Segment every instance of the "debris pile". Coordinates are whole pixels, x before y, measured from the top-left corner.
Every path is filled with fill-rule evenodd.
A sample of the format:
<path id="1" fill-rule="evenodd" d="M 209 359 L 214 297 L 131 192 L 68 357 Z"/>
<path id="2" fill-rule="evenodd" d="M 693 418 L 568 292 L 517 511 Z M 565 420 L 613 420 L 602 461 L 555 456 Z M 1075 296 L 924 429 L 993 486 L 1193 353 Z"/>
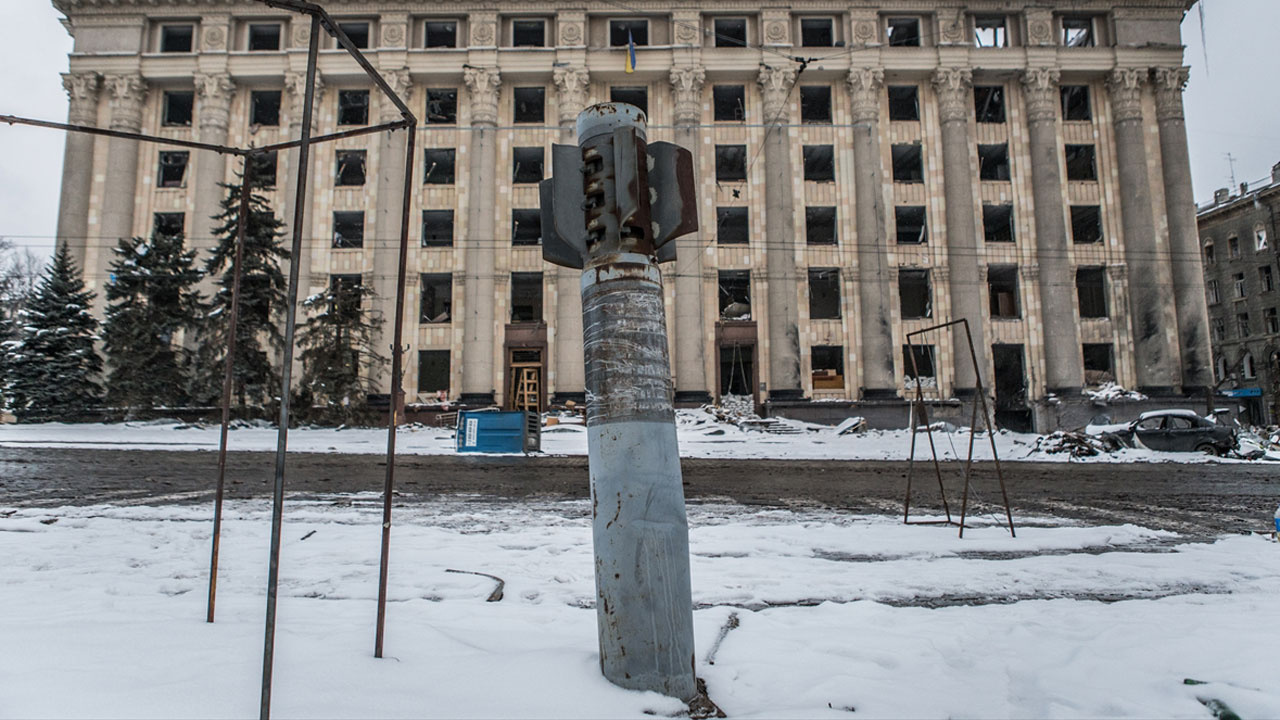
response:
<path id="1" fill-rule="evenodd" d="M 1109 454 L 1120 450 L 1124 447 L 1116 436 L 1108 434 L 1094 436 L 1080 432 L 1057 431 L 1049 435 L 1038 437 L 1034 444 L 1032 452 L 1042 452 L 1048 454 L 1059 454 L 1066 453 L 1075 458 L 1093 457 L 1105 453 Z"/>
<path id="2" fill-rule="evenodd" d="M 1101 384 L 1097 389 L 1083 389 L 1081 393 L 1096 402 L 1129 401 L 1144 401 L 1148 399 L 1147 395 L 1134 391 L 1130 391 L 1112 381 Z"/>

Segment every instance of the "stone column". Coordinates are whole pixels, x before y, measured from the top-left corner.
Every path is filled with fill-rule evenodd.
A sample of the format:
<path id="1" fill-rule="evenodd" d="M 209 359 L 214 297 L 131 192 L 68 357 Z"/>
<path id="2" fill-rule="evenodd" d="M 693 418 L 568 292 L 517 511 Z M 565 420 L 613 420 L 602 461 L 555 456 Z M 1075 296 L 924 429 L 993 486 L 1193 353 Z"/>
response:
<path id="1" fill-rule="evenodd" d="M 469 155 L 468 224 L 465 255 L 465 305 L 463 357 L 462 402 L 473 405 L 487 405 L 494 402 L 495 389 L 494 368 L 495 342 L 500 331 L 495 322 L 495 241 L 496 133 L 500 76 L 497 68 L 465 67 L 464 80 L 469 92 L 471 119 Z"/>
<path id="2" fill-rule="evenodd" d="M 375 294 L 373 315 L 374 331 L 372 338 L 373 347 L 384 357 L 392 358 L 394 329 L 388 326 L 394 322 L 399 262 L 399 246 L 404 195 L 404 175 L 406 167 L 407 131 L 380 132 L 377 163 L 378 167 L 373 242 L 366 244 L 366 251 L 373 252 L 373 275 L 371 287 Z M 382 72 L 383 78 L 397 95 L 407 102 L 411 96 L 411 81 L 408 67 Z M 378 123 L 388 123 L 401 119 L 400 112 L 392 102 L 380 95 Z M 388 374 L 385 382 L 379 381 L 379 387 L 390 392 L 394 383 Z M 417 315 L 406 313 L 406 322 Z"/>
<path id="3" fill-rule="evenodd" d="M 88 219 L 89 200 L 92 189 L 95 137 L 89 134 L 69 132 L 66 136 L 56 243 L 58 248 L 67 246 L 78 268 L 83 269 L 89 242 Z M 97 72 L 90 72 L 62 74 L 63 86 L 69 97 L 68 123 L 78 125 L 97 126 L 99 91 L 103 80 Z"/>
<path id="4" fill-rule="evenodd" d="M 84 268 L 89 288 L 99 292 L 95 303 L 100 312 L 105 305 L 105 297 L 101 289 L 114 248 L 118 239 L 134 236 L 134 215 L 139 157 L 139 143 L 135 140 L 113 137 L 108 140 L 106 173 L 103 195 L 99 237 L 94 240 L 98 246 L 95 258 L 86 262 L 93 266 Z M 143 106 L 147 91 L 147 84 L 139 74 L 106 75 L 105 85 L 110 97 L 110 129 L 136 133 L 141 131 Z"/>
<path id="5" fill-rule="evenodd" d="M 977 373 L 987 370 L 987 351 L 983 320 L 983 301 L 986 295 L 980 275 L 980 261 L 976 238 L 977 210 L 974 199 L 974 169 L 971 162 L 971 140 L 969 132 L 969 119 L 973 102 L 971 69 L 951 67 L 937 70 L 931 79 L 938 97 L 942 139 L 947 255 L 947 262 L 951 270 L 950 294 L 952 319 L 967 318 L 974 343 L 978 367 L 973 368 L 963 327 L 957 325 L 952 334 L 955 386 L 956 396 L 969 396 L 976 390 Z M 991 380 L 988 376 L 983 385 L 990 388 Z"/>
<path id="6" fill-rule="evenodd" d="M 795 67 L 762 65 L 757 80 L 762 91 L 764 119 L 767 125 L 764 149 L 766 215 L 765 232 L 769 353 L 768 400 L 795 400 L 804 398 L 801 384 L 795 254 L 793 174 L 791 159 L 788 102 L 790 91 L 796 80 Z"/>
<path id="7" fill-rule="evenodd" d="M 1139 391 L 1148 394 L 1170 394 L 1181 381 L 1177 339 L 1177 319 L 1174 305 L 1170 264 L 1156 234 L 1144 134 L 1142 95 L 1150 72 L 1145 68 L 1117 68 L 1108 76 L 1107 85 L 1110 93 L 1119 171 L 1121 216 L 1124 237 L 1125 257 L 1130 277 L 1137 279 L 1129 288 L 1131 322 L 1134 327 L 1134 341 Z"/>
<path id="8" fill-rule="evenodd" d="M 1183 106 L 1183 93 L 1190 68 L 1184 67 L 1155 68 L 1157 118 L 1160 140 L 1164 189 L 1172 264 L 1172 276 L 1182 368 L 1181 375 L 1184 392 L 1206 388 L 1214 384 L 1208 328 L 1208 316 L 1189 157 Z"/>
<path id="9" fill-rule="evenodd" d="M 676 402 L 684 404 L 706 404 L 712 401 L 705 368 L 707 338 L 704 328 L 704 311 L 702 295 L 703 249 L 701 234 L 695 233 L 676 238 L 677 255 L 673 271 L 675 275 L 675 394 Z M 674 95 L 675 143 L 689 149 L 696 159 L 701 155 L 700 128 L 702 117 L 702 93 L 705 80 L 705 68 L 695 65 L 671 68 L 670 77 Z M 694 165 L 696 177 L 698 164 L 695 159 Z"/>
<path id="10" fill-rule="evenodd" d="M 552 401 L 558 405 L 571 400 L 576 403 L 585 403 L 585 373 L 584 368 L 582 303 L 580 282 L 581 271 L 570 268 L 557 267 L 555 271 L 556 297 L 553 356 L 555 372 L 555 390 Z M 558 94 L 558 118 L 561 144 L 576 145 L 575 133 L 577 114 L 587 106 L 590 77 L 586 68 L 581 66 L 554 67 L 553 78 Z M 575 28 L 581 40 L 581 28 L 577 25 L 565 25 Z"/>
<path id="11" fill-rule="evenodd" d="M 880 104 L 884 73 L 882 68 L 852 68 L 848 76 L 853 108 L 853 139 L 855 190 L 857 275 L 860 310 L 861 344 L 858 354 L 863 376 L 862 397 L 868 399 L 895 397 L 897 393 L 894 371 L 895 358 L 891 322 L 890 294 L 882 163 L 880 144 Z"/>
<path id="12" fill-rule="evenodd" d="M 1041 309 L 1046 363 L 1045 380 L 1047 392 L 1063 396 L 1077 395 L 1084 382 L 1081 351 L 1075 318 L 1074 275 L 1069 253 L 1061 170 L 1061 147 L 1058 141 L 1057 127 L 1060 73 L 1057 69 L 1044 67 L 1025 70 L 1022 80 L 1028 115 L 1034 214 Z"/>
<path id="13" fill-rule="evenodd" d="M 227 192 L 219 184 L 225 182 L 227 158 L 223 154 L 201 150 L 192 152 L 194 163 L 194 214 L 186 224 L 187 248 L 197 249 L 197 258 L 202 260 L 208 257 L 208 251 L 215 246 L 212 229 L 221 224 L 211 218 L 221 212 L 220 204 Z M 228 74 L 197 74 L 193 75 L 196 93 L 199 99 L 198 116 L 199 138 L 201 142 L 223 145 L 227 143 L 231 101 L 236 87 Z M 210 294 L 214 287 L 213 278 L 205 278 L 201 290 Z"/>
<path id="14" fill-rule="evenodd" d="M 284 92 L 289 104 L 289 122 L 287 139 L 300 138 L 305 94 L 306 72 L 287 72 L 284 81 Z M 299 269 L 299 303 L 311 294 L 311 281 L 310 277 L 312 246 L 319 241 L 312 231 L 314 220 L 314 204 L 304 209 L 302 241 L 300 257 L 296 259 Z M 291 237 L 295 209 L 297 182 L 297 169 L 300 161 L 299 150 L 295 148 L 287 151 L 287 166 L 281 218 L 285 224 L 283 230 L 285 238 Z M 317 70 L 313 103 L 313 134 L 321 134 L 317 131 L 320 126 L 319 108 L 323 87 L 321 76 Z M 317 160 L 317 149 L 323 146 L 312 146 L 311 166 L 314 171 Z M 314 188 L 314 173 L 308 182 L 308 187 Z M 293 376 L 300 378 L 300 371 Z"/>

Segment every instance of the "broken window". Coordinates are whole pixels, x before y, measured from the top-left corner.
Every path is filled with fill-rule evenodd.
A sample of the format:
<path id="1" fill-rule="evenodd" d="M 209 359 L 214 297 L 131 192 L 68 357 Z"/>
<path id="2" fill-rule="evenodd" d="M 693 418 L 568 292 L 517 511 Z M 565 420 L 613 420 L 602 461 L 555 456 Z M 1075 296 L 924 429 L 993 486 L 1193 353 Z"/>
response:
<path id="1" fill-rule="evenodd" d="M 540 19 L 526 19 L 522 20 L 513 20 L 511 25 L 512 47 L 544 47 L 546 43 L 545 21 Z"/>
<path id="2" fill-rule="evenodd" d="M 894 144 L 891 148 L 893 168 L 893 181 L 899 183 L 924 183 L 922 146 L 918 143 Z"/>
<path id="3" fill-rule="evenodd" d="M 274 127 L 279 125 L 281 101 L 281 91 L 275 90 L 267 91 L 253 91 L 250 95 L 250 125 Z"/>
<path id="4" fill-rule="evenodd" d="M 1238 237 L 1232 237 L 1228 239 L 1229 258 L 1236 259 L 1240 258 L 1240 246 Z"/>
<path id="5" fill-rule="evenodd" d="M 1009 46 L 1006 17 L 1001 16 L 995 17 L 978 17 L 974 19 L 974 34 L 975 46 L 979 48 L 1003 48 Z"/>
<path id="6" fill-rule="evenodd" d="M 647 88 L 642 86 L 619 86 L 621 87 L 610 87 L 610 102 L 630 104 L 638 108 L 647 115 Z"/>
<path id="7" fill-rule="evenodd" d="M 358 274 L 334 274 L 329 276 L 329 285 L 331 300 L 331 309 L 335 315 L 346 318 L 352 318 L 359 315 L 362 295 L 362 276 Z"/>
<path id="8" fill-rule="evenodd" d="M 457 110 L 457 89 L 436 88 L 426 90 L 426 104 L 427 112 L 426 123 L 431 124 L 456 124 L 457 120 L 456 114 Z"/>
<path id="9" fill-rule="evenodd" d="M 423 247 L 449 247 L 453 245 L 454 227 L 454 211 L 450 209 L 422 210 L 423 227 L 421 243 Z"/>
<path id="10" fill-rule="evenodd" d="M 814 390 L 844 389 L 844 348 L 839 346 L 815 345 L 811 347 L 812 383 Z"/>
<path id="11" fill-rule="evenodd" d="M 368 118 L 370 95 L 368 90 L 338 90 L 338 112 L 337 121 L 339 125 L 364 125 L 368 123 Z"/>
<path id="12" fill-rule="evenodd" d="M 165 25 L 161 27 L 159 51 L 163 53 L 189 53 L 193 51 L 194 31 L 194 26 L 189 24 L 181 25 Z"/>
<path id="13" fill-rule="evenodd" d="M 1008 243 L 1015 242 L 1014 210 L 1011 204 L 992 205 L 984 204 L 982 209 L 983 215 L 983 229 L 985 242 L 992 243 Z"/>
<path id="14" fill-rule="evenodd" d="M 837 319 L 841 317 L 840 275 L 838 268 L 810 268 L 808 272 L 809 290 L 809 313 L 811 319 Z"/>
<path id="15" fill-rule="evenodd" d="M 747 22 L 745 18 L 715 18 L 714 23 L 715 47 L 745 47 L 747 43 Z"/>
<path id="16" fill-rule="evenodd" d="M 1258 267 L 1260 290 L 1263 293 L 1275 291 L 1275 285 L 1272 267 L 1269 265 Z"/>
<path id="17" fill-rule="evenodd" d="M 421 285 L 420 322 L 425 324 L 430 323 L 448 323 L 451 319 L 452 287 L 452 275 L 448 273 L 421 274 Z"/>
<path id="18" fill-rule="evenodd" d="M 1078 300 L 1079 314 L 1081 318 L 1105 318 L 1109 316 L 1106 292 L 1106 281 L 1105 268 L 1099 267 L 1082 266 L 1077 269 L 1076 276 L 1076 285 Z"/>
<path id="19" fill-rule="evenodd" d="M 539 208 L 512 209 L 512 242 L 513 246 L 537 245 L 541 243 L 541 212 Z"/>
<path id="20" fill-rule="evenodd" d="M 918 86 L 888 86 L 887 90 L 889 110 L 889 120 L 894 121 L 919 121 Z"/>
<path id="21" fill-rule="evenodd" d="M 1084 343 L 1082 347 L 1084 378 L 1085 384 L 1089 386 L 1096 386 L 1115 381 L 1112 345 L 1107 343 Z"/>
<path id="22" fill-rule="evenodd" d="M 922 244 L 927 242 L 927 231 L 926 208 L 922 206 L 896 206 L 894 210 L 896 231 L 896 243 L 901 244 Z"/>
<path id="23" fill-rule="evenodd" d="M 424 48 L 457 48 L 457 22 L 450 20 L 429 20 L 424 23 Z"/>
<path id="24" fill-rule="evenodd" d="M 336 155 L 336 172 L 335 186 L 363 186 L 366 181 L 366 150 L 337 150 Z"/>
<path id="25" fill-rule="evenodd" d="M 1020 317 L 1020 306 L 1018 294 L 1018 270 L 1016 266 L 1008 265 L 991 265 L 988 269 L 988 281 L 990 316 L 994 318 L 1012 319 Z"/>
<path id="26" fill-rule="evenodd" d="M 516 87 L 513 92 L 513 123 L 545 123 L 545 87 Z"/>
<path id="27" fill-rule="evenodd" d="M 1207 304 L 1214 305 L 1220 303 L 1220 294 L 1218 284 L 1216 280 L 1208 280 L 1206 283 Z"/>
<path id="28" fill-rule="evenodd" d="M 1011 176 L 1008 146 L 1005 142 L 998 144 L 978 144 L 979 175 L 981 181 L 1009 181 Z"/>
<path id="29" fill-rule="evenodd" d="M 1219 342 L 1224 341 L 1226 336 L 1225 323 L 1221 318 L 1214 318 L 1211 322 L 1211 339 L 1215 342 Z"/>
<path id="30" fill-rule="evenodd" d="M 835 206 L 810 206 L 805 208 L 806 242 L 811 245 L 834 245 L 837 241 L 836 210 Z"/>
<path id="31" fill-rule="evenodd" d="M 1265 309 L 1264 316 L 1264 320 L 1267 334 L 1275 334 L 1280 333 L 1280 317 L 1276 307 Z"/>
<path id="32" fill-rule="evenodd" d="M 800 25 L 801 46 L 810 47 L 832 47 L 835 43 L 832 18 L 801 18 Z"/>
<path id="33" fill-rule="evenodd" d="M 1211 265 L 1215 264 L 1215 251 L 1213 243 L 1206 243 L 1203 249 L 1203 261 L 1205 265 Z"/>
<path id="34" fill-rule="evenodd" d="M 724 319 L 732 319 L 751 320 L 750 270 L 719 270 L 718 275 L 718 289 L 720 317 Z"/>
<path id="35" fill-rule="evenodd" d="M 450 376 L 450 350 L 419 350 L 418 355 L 418 385 L 417 390 L 419 394 L 434 393 L 445 393 L 449 392 Z"/>
<path id="36" fill-rule="evenodd" d="M 1095 146 L 1091 145 L 1081 145 L 1069 144 L 1065 146 L 1067 180 L 1072 181 L 1097 181 Z"/>
<path id="37" fill-rule="evenodd" d="M 747 244 L 749 240 L 749 220 L 748 207 L 716 207 L 717 225 L 717 244 Z"/>
<path id="38" fill-rule="evenodd" d="M 180 212 L 161 212 L 153 214 L 153 236 L 172 238 L 181 237 L 185 230 L 185 214 Z"/>
<path id="39" fill-rule="evenodd" d="M 828 123 L 832 122 L 832 95 L 830 86 L 801 86 L 800 90 L 801 110 L 801 119 L 803 123 L 813 123 L 817 124 Z"/>
<path id="40" fill-rule="evenodd" d="M 1238 336 L 1241 338 L 1248 338 L 1250 335 L 1249 316 L 1247 312 L 1237 314 L 1237 324 Z"/>
<path id="41" fill-rule="evenodd" d="M 1260 228 L 1255 231 L 1255 249 L 1258 251 L 1264 251 L 1267 247 L 1267 239 L 1266 230 Z"/>
<path id="42" fill-rule="evenodd" d="M 1090 93 L 1088 86 L 1080 85 L 1065 85 L 1060 88 L 1063 117 L 1065 121 L 1090 121 L 1092 117 Z"/>
<path id="43" fill-rule="evenodd" d="M 543 322 L 543 274 L 539 272 L 516 272 L 511 274 L 511 323 L 526 323 Z"/>
<path id="44" fill-rule="evenodd" d="M 251 155 L 248 161 L 248 166 L 253 182 L 262 183 L 262 187 L 274 187 L 276 183 L 278 160 L 278 156 L 276 150 L 267 153 Z"/>
<path id="45" fill-rule="evenodd" d="M 1062 45 L 1066 47 L 1093 47 L 1096 43 L 1093 30 L 1093 21 L 1091 17 L 1085 16 L 1065 16 L 1061 19 L 1062 33 Z"/>
<path id="46" fill-rule="evenodd" d="M 892 47 L 917 47 L 921 45 L 920 18 L 908 17 L 889 18 L 887 22 L 888 38 L 888 45 Z"/>
<path id="47" fill-rule="evenodd" d="M 277 23 L 263 24 L 253 23 L 248 26 L 247 45 L 248 51 L 280 51 L 281 35 L 281 26 Z"/>
<path id="48" fill-rule="evenodd" d="M 907 344 L 903 346 L 904 375 L 908 380 L 927 379 L 937 378 L 934 359 L 935 355 L 934 345 Z M 915 386 L 912 382 L 908 386 Z M 920 383 L 927 386 L 929 383 Z"/>
<path id="49" fill-rule="evenodd" d="M 648 21 L 644 19 L 622 19 L 609 21 L 610 45 L 614 47 L 626 47 L 631 41 L 637 46 L 648 46 Z"/>
<path id="50" fill-rule="evenodd" d="M 360 49 L 366 49 L 369 47 L 370 33 L 370 22 L 358 21 L 360 22 L 339 22 L 338 27 L 347 37 L 355 48 Z"/>
<path id="51" fill-rule="evenodd" d="M 364 233 L 364 211 L 338 211 L 333 213 L 333 248 L 342 249 L 359 248 L 363 247 Z"/>
<path id="52" fill-rule="evenodd" d="M 834 182 L 835 178 L 834 169 L 834 150 L 832 145 L 804 145 L 802 149 L 804 180 L 812 182 Z"/>
<path id="53" fill-rule="evenodd" d="M 744 102 L 745 94 L 744 85 L 714 85 L 713 90 L 713 119 L 718 122 L 740 122 L 745 120 L 745 106 Z"/>
<path id="54" fill-rule="evenodd" d="M 716 182 L 740 182 L 746 180 L 746 145 L 715 145 L 715 156 Z"/>
<path id="55" fill-rule="evenodd" d="M 544 178 L 544 147 L 515 147 L 513 151 L 513 168 L 512 183 L 538 183 Z"/>
<path id="56" fill-rule="evenodd" d="M 1241 359 L 1241 365 L 1242 375 L 1244 379 L 1256 379 L 1256 372 L 1254 360 L 1252 354 L 1248 352 L 1245 352 Z"/>
<path id="57" fill-rule="evenodd" d="M 164 91 L 163 96 L 162 121 L 163 126 L 191 126 L 193 117 L 194 97 L 194 91 Z"/>
<path id="58" fill-rule="evenodd" d="M 1233 281 L 1233 285 L 1234 297 L 1238 299 L 1245 298 L 1247 294 L 1245 282 L 1245 277 L 1243 273 L 1234 273 L 1232 277 Z"/>
<path id="59" fill-rule="evenodd" d="M 898 276 L 901 315 L 903 319 L 916 319 L 932 317 L 930 278 L 928 269 L 900 269 Z"/>
<path id="60" fill-rule="evenodd" d="M 185 176 L 190 154 L 186 151 L 160 151 L 159 156 L 159 165 L 157 175 L 157 186 L 163 188 L 179 188 L 184 186 Z"/>
<path id="61" fill-rule="evenodd" d="M 975 86 L 974 91 L 976 122 L 981 123 L 1006 123 L 1005 100 L 1004 86 Z"/>
<path id="62" fill-rule="evenodd" d="M 452 185 L 455 181 L 455 174 L 456 152 L 455 148 L 427 148 L 424 153 L 424 184 L 433 184 Z"/>
<path id="63" fill-rule="evenodd" d="M 1070 207 L 1072 237 L 1074 244 L 1084 244 L 1101 242 L 1103 238 L 1102 229 L 1102 219 L 1100 207 L 1095 205 L 1084 206 L 1074 205 Z"/>

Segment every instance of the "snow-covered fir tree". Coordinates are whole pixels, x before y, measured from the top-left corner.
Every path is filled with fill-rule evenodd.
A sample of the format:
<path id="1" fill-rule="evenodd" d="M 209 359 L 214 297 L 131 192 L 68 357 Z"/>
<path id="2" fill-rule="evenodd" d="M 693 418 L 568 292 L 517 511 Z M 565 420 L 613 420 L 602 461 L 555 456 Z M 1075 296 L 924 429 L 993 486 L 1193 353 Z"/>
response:
<path id="1" fill-rule="evenodd" d="M 90 309 L 94 294 L 85 289 L 82 274 L 72 260 L 64 243 L 42 275 L 34 292 L 18 315 L 19 333 L 17 339 L 8 343 L 6 349 L 4 392 L 18 418 L 23 421 L 74 420 L 100 404 L 102 360 L 94 348 L 99 324 Z"/>
<path id="2" fill-rule="evenodd" d="M 310 315 L 298 332 L 301 359 L 303 367 L 298 400 L 295 405 L 302 415 L 314 421 L 351 423 L 368 419 L 367 394 L 372 388 L 385 361 L 373 344 L 373 329 L 381 321 L 369 308 L 373 294 L 356 276 L 335 276 L 327 290 L 308 297 L 302 305 Z"/>
<path id="3" fill-rule="evenodd" d="M 106 291 L 108 304 L 103 331 L 104 350 L 108 367 L 107 400 L 109 404 L 130 409 L 178 405 L 186 401 L 188 364 L 186 354 L 177 342 L 179 332 L 194 328 L 201 314 L 201 297 L 194 287 L 202 275 L 195 265 L 195 250 L 184 250 L 183 236 L 155 233 L 149 241 L 141 238 L 122 239 L 115 250 Z"/>

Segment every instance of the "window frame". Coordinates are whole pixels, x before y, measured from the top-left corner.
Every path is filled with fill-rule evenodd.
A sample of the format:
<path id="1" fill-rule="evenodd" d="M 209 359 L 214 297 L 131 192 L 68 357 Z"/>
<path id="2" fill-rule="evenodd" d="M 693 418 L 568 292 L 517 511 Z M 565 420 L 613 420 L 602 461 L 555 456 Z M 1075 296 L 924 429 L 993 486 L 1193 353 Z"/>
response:
<path id="1" fill-rule="evenodd" d="M 355 127 L 369 124 L 372 95 L 368 89 L 339 89 L 337 93 L 335 119 L 336 124 L 341 127 Z M 344 117 L 344 113 L 363 110 L 363 121 L 353 121 L 348 117 Z M 363 97 L 363 103 L 356 102 L 354 105 L 350 104 L 350 99 Z M 344 106 L 344 98 L 349 101 Z"/>
<path id="2" fill-rule="evenodd" d="M 162 150 L 158 152 L 158 161 L 156 175 L 156 188 L 161 189 L 185 188 L 187 184 L 187 178 L 190 160 L 190 151 Z M 181 165 L 181 171 L 176 180 L 170 179 L 166 180 L 166 169 Z M 180 157 L 182 162 L 166 162 L 166 159 L 175 159 Z"/>
<path id="3" fill-rule="evenodd" d="M 619 38 L 615 36 L 615 24 L 619 24 L 618 30 L 627 30 L 621 25 L 629 25 L 635 23 L 643 23 L 643 34 L 641 39 L 635 38 L 635 30 L 631 30 L 632 40 L 636 47 L 648 46 L 650 42 L 650 19 L 646 17 L 620 17 L 608 19 L 606 26 L 609 40 L 608 47 L 619 48 L 625 48 L 629 46 L 625 37 Z"/>
<path id="4" fill-rule="evenodd" d="M 729 15 L 712 17 L 712 47 L 749 47 L 750 21 L 746 16 Z M 740 41 L 723 32 L 720 27 L 720 22 L 740 22 L 742 32 Z"/>
<path id="5" fill-rule="evenodd" d="M 712 89 L 713 122 L 731 122 L 740 123 L 746 121 L 746 110 L 745 105 L 746 97 L 744 85 L 721 84 L 713 84 Z M 736 117 L 726 119 L 720 115 L 721 103 L 731 99 L 737 101 L 737 106 L 733 111 Z M 728 95 L 732 94 L 737 97 L 721 99 L 718 95 L 722 92 Z"/>
<path id="6" fill-rule="evenodd" d="M 453 274 L 448 272 L 435 272 L 433 273 L 420 273 L 419 324 L 430 325 L 452 324 Z M 447 287 L 447 292 L 442 298 L 436 291 L 442 287 Z M 433 301 L 430 310 L 441 310 L 430 315 L 427 305 L 429 300 Z M 439 320 L 442 314 L 446 315 L 445 319 Z M 431 292 L 427 292 L 430 286 Z"/>
<path id="7" fill-rule="evenodd" d="M 196 22 L 163 22 L 158 24 L 156 43 L 156 52 L 162 54 L 191 54 L 197 52 L 196 40 L 198 35 Z M 187 41 L 185 50 L 178 50 L 166 49 L 166 42 L 169 38 L 168 33 L 174 29 L 185 28 L 190 34 Z"/>
<path id="8" fill-rule="evenodd" d="M 715 210 L 716 214 L 716 245 L 748 245 L 750 241 L 750 217 L 749 208 L 745 206 L 717 206 Z M 726 229 L 732 230 L 726 234 Z M 741 234 L 739 239 L 739 230 Z"/>
<path id="9" fill-rule="evenodd" d="M 262 22 L 246 22 L 245 47 L 246 52 L 279 52 L 283 49 L 284 39 L 283 22 Z M 275 28 L 275 47 L 255 48 L 255 34 L 265 28 Z"/>
<path id="10" fill-rule="evenodd" d="M 332 227 L 331 249 L 340 250 L 363 249 L 365 236 L 365 225 L 367 221 L 366 213 L 362 210 L 334 210 L 331 217 Z M 339 233 L 339 225 L 353 223 L 355 216 L 359 216 L 359 238 L 347 238 Z"/>
<path id="11" fill-rule="evenodd" d="M 453 18 L 425 18 L 423 22 L 422 38 L 423 40 L 423 49 L 456 49 L 459 45 L 459 29 L 461 25 L 460 20 Z M 432 44 L 431 37 L 431 25 L 448 24 L 453 24 L 452 36 L 448 43 L 442 43 Z"/>
<path id="12" fill-rule="evenodd" d="M 161 97 L 161 126 L 166 127 L 193 127 L 195 118 L 195 90 L 164 90 Z M 173 102 L 179 98 L 185 98 L 186 104 L 185 110 L 186 118 L 185 122 L 171 120 L 170 116 L 174 109 Z"/>
<path id="13" fill-rule="evenodd" d="M 1012 46 L 1010 35 L 1010 23 L 1007 15 L 988 15 L 984 14 L 973 16 L 974 47 L 980 49 L 997 49 L 1008 48 Z M 989 43 L 983 42 L 982 34 L 984 30 L 994 30 L 993 42 Z"/>
<path id="14" fill-rule="evenodd" d="M 510 18 L 508 47 L 515 48 L 545 48 L 550 46 L 548 35 L 549 24 L 546 18 L 524 17 Z M 523 33 L 532 31 L 530 27 L 519 29 L 517 25 L 526 25 L 531 26 L 535 23 L 540 26 L 540 38 L 535 42 L 530 38 L 517 41 L 517 32 Z"/>
<path id="15" fill-rule="evenodd" d="M 424 208 L 421 212 L 421 225 L 420 248 L 436 248 L 453 247 L 455 240 L 456 229 L 455 220 L 455 210 L 451 208 Z M 428 220 L 434 220 L 438 223 L 443 223 L 447 217 L 448 238 L 444 239 L 436 237 L 428 238 Z M 429 234 L 435 237 L 436 231 Z"/>
<path id="16" fill-rule="evenodd" d="M 423 163 L 423 185 L 455 185 L 457 174 L 457 148 L 448 148 L 424 148 Z M 432 181 L 432 175 L 440 164 L 440 160 L 433 160 L 434 153 L 448 153 L 448 181 Z"/>

